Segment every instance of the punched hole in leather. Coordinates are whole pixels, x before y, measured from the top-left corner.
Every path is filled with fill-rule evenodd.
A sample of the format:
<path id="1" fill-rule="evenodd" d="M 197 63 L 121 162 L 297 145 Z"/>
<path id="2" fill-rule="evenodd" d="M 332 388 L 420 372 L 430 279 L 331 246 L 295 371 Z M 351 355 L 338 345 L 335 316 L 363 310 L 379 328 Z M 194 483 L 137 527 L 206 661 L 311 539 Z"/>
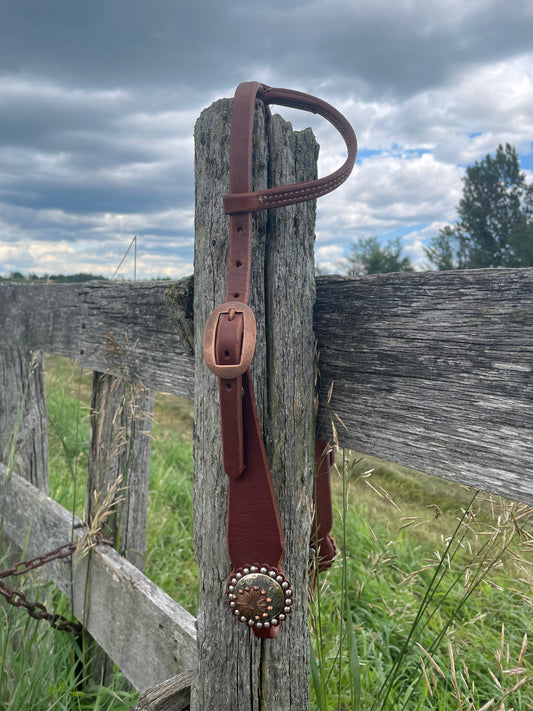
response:
<path id="1" fill-rule="evenodd" d="M 284 551 L 284 538 L 264 445 L 249 369 L 255 345 L 255 317 L 247 304 L 250 291 L 252 211 L 268 209 L 314 199 L 338 187 L 351 173 L 357 149 L 355 134 L 347 121 L 335 108 L 315 97 L 290 90 L 272 88 L 257 82 L 245 82 L 237 88 L 233 105 L 230 144 L 229 194 L 224 197 L 224 211 L 230 215 L 229 234 L 229 261 L 225 304 L 215 309 L 209 318 L 204 333 L 204 356 L 207 365 L 219 379 L 221 433 L 224 468 L 229 477 L 229 498 L 227 536 L 228 550 L 233 567 L 226 589 L 227 600 L 235 617 L 252 629 L 255 636 L 262 638 L 275 638 L 280 624 L 292 610 L 293 590 L 281 567 Z M 339 130 L 346 143 L 348 154 L 343 166 L 325 178 L 251 193 L 252 142 L 254 112 L 256 97 L 266 104 L 280 104 L 320 114 Z M 337 553 L 331 535 L 331 494 L 329 486 L 330 457 L 323 442 L 317 446 L 317 464 L 320 450 L 322 459 L 316 479 L 317 498 L 315 535 L 320 567 L 327 567 Z"/>

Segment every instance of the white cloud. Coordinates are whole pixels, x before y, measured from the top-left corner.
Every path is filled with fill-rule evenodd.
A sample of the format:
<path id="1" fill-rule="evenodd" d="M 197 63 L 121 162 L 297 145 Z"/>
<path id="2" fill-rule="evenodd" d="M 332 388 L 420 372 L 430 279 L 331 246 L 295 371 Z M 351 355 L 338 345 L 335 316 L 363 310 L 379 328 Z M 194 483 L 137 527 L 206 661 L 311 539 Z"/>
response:
<path id="1" fill-rule="evenodd" d="M 56 241 L 36 242 L 26 238 L 21 238 L 15 242 L 7 243 L 0 240 L 0 275 L 7 276 L 13 272 L 20 272 L 24 274 L 69 274 L 83 272 L 111 278 L 118 267 L 131 242 L 126 240 L 118 240 L 113 243 L 105 243 L 87 240 L 74 245 L 64 240 Z M 169 243 L 166 247 L 171 251 L 173 245 L 176 253 L 165 259 L 150 250 L 151 235 L 147 235 L 138 240 L 138 252 L 136 264 L 136 271 L 138 279 L 169 278 L 178 279 L 192 273 L 192 261 L 180 259 L 180 249 L 182 245 Z M 118 277 L 132 279 L 134 274 L 134 259 L 133 252 L 131 250 L 118 273 Z"/>
<path id="2" fill-rule="evenodd" d="M 179 272 L 192 262 L 193 204 L 193 133 L 196 116 L 215 99 L 230 95 L 239 81 L 255 79 L 320 95 L 343 111 L 356 129 L 361 153 L 353 177 L 336 192 L 318 201 L 317 261 L 333 268 L 351 241 L 370 236 L 404 235 L 406 250 L 420 264 L 423 242 L 435 225 L 454 220 L 465 166 L 496 150 L 499 143 L 511 142 L 523 156 L 531 155 L 533 134 L 533 56 L 530 33 L 533 5 L 527 0 L 517 0 L 511 9 L 499 0 L 444 1 L 393 0 L 306 0 L 291 6 L 281 0 L 259 6 L 239 0 L 227 8 L 211 0 L 192 6 L 186 17 L 172 0 L 162 0 L 155 8 L 117 0 L 111 13 L 104 2 L 43 7 L 37 0 L 10 5 L 10 19 L 0 27 L 0 104 L 0 240 L 0 273 L 8 271 L 6 259 L 17 270 L 50 268 L 47 254 L 58 258 L 57 271 L 64 268 L 64 245 L 73 245 L 76 265 L 85 260 L 100 273 L 118 260 L 135 233 L 146 247 L 139 255 L 145 274 Z M 312 124 L 321 145 L 319 171 L 324 176 L 344 161 L 344 145 L 334 129 L 320 118 L 282 108 L 278 111 L 301 127 Z M 240 43 L 229 42 L 227 29 L 237 17 L 243 30 Z M 27 246 L 35 241 L 49 246 L 30 255 Z M 19 245 L 20 265 L 12 256 Z M 261 34 L 245 31 L 261 25 Z"/>
<path id="3" fill-rule="evenodd" d="M 318 245 L 329 244 L 345 244 L 363 237 L 383 235 L 413 225 L 453 219 L 455 208 L 460 198 L 462 170 L 458 166 L 439 162 L 430 154 L 415 155 L 411 154 L 390 155 L 382 154 L 362 159 L 354 175 L 344 187 L 319 203 L 318 218 Z"/>
<path id="4" fill-rule="evenodd" d="M 436 232 L 435 225 L 454 221 L 462 190 L 463 167 L 494 152 L 500 143 L 510 142 L 524 155 L 530 154 L 533 135 L 533 55 L 471 67 L 450 82 L 432 90 L 420 92 L 403 101 L 398 99 L 345 102 L 343 109 L 358 130 L 360 153 L 354 174 L 345 186 L 330 196 L 319 201 L 318 220 L 318 245 L 331 244 L 345 245 L 362 237 L 391 234 L 412 226 L 419 239 L 408 247 L 408 253 L 419 267 L 424 262 L 423 241 Z M 321 152 L 320 175 L 330 172 L 342 162 L 342 152 L 332 130 L 318 127 Z"/>
<path id="5" fill-rule="evenodd" d="M 392 147 L 399 146 L 406 150 L 430 149 L 439 160 L 467 164 L 496 149 L 499 143 L 511 142 L 521 151 L 530 153 L 533 136 L 533 54 L 510 60 L 500 61 L 470 68 L 454 77 L 449 83 L 414 95 L 405 100 L 360 101 L 349 108 L 349 115 L 353 123 L 359 126 L 359 141 L 361 148 L 367 150 L 390 151 Z"/>
<path id="6" fill-rule="evenodd" d="M 438 231 L 448 223 L 440 221 L 436 221 L 428 225 L 421 229 L 410 232 L 403 236 L 402 240 L 403 254 L 409 257 L 415 269 L 423 270 L 428 269 L 429 261 L 425 253 L 424 248 L 428 239 L 438 234 Z"/>
<path id="7" fill-rule="evenodd" d="M 14 271 L 39 274 L 54 273 L 88 272 L 109 277 L 118 265 L 135 235 L 138 237 L 137 277 L 149 279 L 161 276 L 176 278 L 192 273 L 193 227 L 193 209 L 170 210 L 152 214 L 136 213 L 114 213 L 78 214 L 56 209 L 34 210 L 18 207 L 2 208 L 0 204 L 0 274 L 6 275 Z M 124 268 L 133 274 L 133 253 L 129 256 Z"/>
<path id="8" fill-rule="evenodd" d="M 328 273 L 332 273 L 341 272 L 345 270 L 343 262 L 344 255 L 344 251 L 342 247 L 338 245 L 325 245 L 318 247 L 315 253 L 315 262 L 321 271 Z"/>
<path id="9" fill-rule="evenodd" d="M 19 271 L 26 274 L 37 271 L 41 273 L 57 273 L 61 271 L 71 273 L 70 265 L 75 252 L 73 245 L 65 240 L 51 243 L 36 242 L 23 238 L 15 242 L 7 243 L 0 241 L 0 262 L 3 274 L 7 276 L 10 272 Z"/>

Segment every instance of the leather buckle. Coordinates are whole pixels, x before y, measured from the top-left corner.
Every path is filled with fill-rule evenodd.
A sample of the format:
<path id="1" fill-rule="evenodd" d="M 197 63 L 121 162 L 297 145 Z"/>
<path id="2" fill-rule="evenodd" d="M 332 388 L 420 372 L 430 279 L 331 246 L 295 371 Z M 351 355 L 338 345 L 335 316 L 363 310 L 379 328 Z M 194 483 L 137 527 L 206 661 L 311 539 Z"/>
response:
<path id="1" fill-rule="evenodd" d="M 205 327 L 203 346 L 204 358 L 209 369 L 220 379 L 229 380 L 239 377 L 248 370 L 254 354 L 256 339 L 256 323 L 254 314 L 248 305 L 242 302 L 228 301 L 216 308 L 209 317 Z M 226 315 L 231 322 L 238 314 L 242 317 L 243 324 L 242 333 L 242 340 L 240 344 L 234 344 L 237 348 L 237 353 L 240 349 L 239 363 L 221 363 L 217 356 L 217 339 L 221 322 L 221 317 Z"/>

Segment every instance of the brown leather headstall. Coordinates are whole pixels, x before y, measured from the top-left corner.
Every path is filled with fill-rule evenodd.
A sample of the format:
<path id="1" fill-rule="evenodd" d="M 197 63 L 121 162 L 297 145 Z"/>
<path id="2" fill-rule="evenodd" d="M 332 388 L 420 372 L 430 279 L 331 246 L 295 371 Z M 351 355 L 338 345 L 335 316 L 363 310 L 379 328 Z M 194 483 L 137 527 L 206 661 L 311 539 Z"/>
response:
<path id="1" fill-rule="evenodd" d="M 273 489 L 251 380 L 250 367 L 255 347 L 256 331 L 255 317 L 248 304 L 250 285 L 253 211 L 269 209 L 315 199 L 335 189 L 351 174 L 357 151 L 356 137 L 349 123 L 336 109 L 318 98 L 296 91 L 269 87 L 254 81 L 238 85 L 233 103 L 230 146 L 229 195 L 224 196 L 224 212 L 229 215 L 229 262 L 225 303 L 214 310 L 207 322 L 204 334 L 204 357 L 208 366 L 219 379 L 219 389 L 223 466 L 229 478 L 229 497 L 227 535 L 228 550 L 233 569 L 227 584 L 226 594 L 230 608 L 237 619 L 251 628 L 258 638 L 275 638 L 280 624 L 292 610 L 293 590 L 281 566 L 284 550 L 284 540 L 275 495 Z M 319 114 L 328 120 L 343 136 L 348 152 L 345 162 L 337 171 L 320 179 L 252 192 L 252 143 L 255 99 L 261 99 L 266 105 L 277 104 Z M 317 471 L 314 532 L 312 537 L 319 568 L 328 568 L 337 553 L 330 533 L 331 528 L 331 506 L 329 475 L 332 455 L 325 442 L 317 439 L 316 450 Z"/>

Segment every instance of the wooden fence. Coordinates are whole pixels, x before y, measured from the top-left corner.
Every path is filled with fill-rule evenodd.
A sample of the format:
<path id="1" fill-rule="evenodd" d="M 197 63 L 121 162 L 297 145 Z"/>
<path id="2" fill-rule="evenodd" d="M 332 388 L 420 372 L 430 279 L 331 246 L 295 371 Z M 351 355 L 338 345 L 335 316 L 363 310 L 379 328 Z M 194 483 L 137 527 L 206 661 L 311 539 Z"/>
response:
<path id="1" fill-rule="evenodd" d="M 331 402 L 322 396 L 319 413 L 320 435 L 328 438 L 333 414 L 340 444 L 511 498 L 533 504 L 533 269 L 468 272 L 396 274 L 348 279 L 336 277 L 318 278 L 315 314 L 323 392 L 334 382 Z M 115 372 L 117 356 L 106 349 L 106 334 L 114 334 L 125 350 L 130 349 L 136 373 L 148 387 L 192 398 L 193 364 L 171 323 L 165 296 L 170 284 L 156 282 L 131 284 L 95 282 L 82 286 L 1 284 L 0 289 L 0 322 L 3 333 L 9 333 L 10 352 L 3 351 L 21 373 L 18 351 L 41 350 L 76 359 L 82 366 L 102 372 Z M 112 549 L 96 549 L 88 582 L 85 562 L 76 568 L 71 589 L 71 564 L 66 560 L 50 572 L 50 577 L 74 602 L 74 615 L 87 622 L 87 628 L 139 690 L 194 667 L 196 634 L 193 618 Z M 20 474 L 13 473 L 6 486 L 6 467 L 2 471 L 6 534 L 31 555 L 50 550 L 71 538 L 73 516 Z M 20 402 L 4 402 L 2 409 L 15 414 Z M 85 607 L 84 592 L 89 581 L 91 593 L 88 611 Z M 38 403 L 35 394 L 26 407 L 30 413 Z M 32 426 L 42 435 L 42 420 L 34 419 Z M 142 654 L 131 653 L 137 644 Z"/>
<path id="2" fill-rule="evenodd" d="M 318 277 L 312 321 L 319 355 L 320 384 L 317 433 L 328 440 L 334 421 L 340 445 L 533 505 L 533 269 L 394 274 L 353 278 Z M 5 387 L 0 397 L 0 435 L 2 442 L 19 441 L 0 469 L 4 534 L 30 555 L 41 554 L 83 533 L 73 515 L 47 496 L 46 449 L 46 414 L 42 371 L 29 352 L 49 353 L 71 357 L 94 373 L 91 429 L 89 498 L 112 478 L 108 458 L 113 426 L 106 435 L 105 418 L 114 423 L 116 382 L 137 383 L 132 406 L 148 428 L 151 391 L 158 390 L 192 399 L 196 395 L 197 428 L 216 420 L 216 401 L 207 405 L 198 353 L 193 354 L 206 286 L 195 292 L 190 278 L 172 287 L 168 282 L 114 283 L 97 281 L 81 285 L 40 285 L 0 284 L 0 327 L 5 339 L 0 355 Z M 193 684 L 193 709 L 211 708 L 205 688 L 217 673 L 231 684 L 239 684 L 226 669 L 219 642 L 228 634 L 225 620 L 215 630 L 201 602 L 197 633 L 195 619 L 141 573 L 150 439 L 139 429 L 131 445 L 137 448 L 128 489 L 130 515 L 121 532 L 122 554 L 100 545 L 74 569 L 68 560 L 53 566 L 48 575 L 72 600 L 74 614 L 138 690 L 162 683 L 142 708 L 186 708 L 187 694 L 166 680 L 177 675 L 180 686 Z M 270 646 L 247 640 L 255 677 L 283 689 L 287 681 L 274 661 L 281 639 Z M 222 585 L 209 561 L 208 546 L 200 543 L 197 526 L 196 551 L 204 573 L 200 597 L 209 595 L 208 588 Z M 282 693 L 266 698 L 262 689 L 257 709 L 302 709 L 308 680 L 303 678 L 300 701 L 283 702 Z M 195 513 L 210 505 L 209 492 L 201 494 L 195 481 Z M 197 431 L 195 453 L 198 478 L 202 448 L 214 449 L 211 440 L 204 443 Z M 221 125 L 227 124 L 227 104 L 217 110 Z M 245 689 L 239 687 L 240 708 L 253 708 L 244 698 Z M 200 407 L 213 407 L 210 421 L 201 417 Z M 312 307 L 313 283 L 304 299 Z M 15 416 L 22 401 L 26 402 L 22 419 Z M 290 217 L 302 214 L 311 233 L 308 214 L 291 212 Z M 201 243 L 202 223 L 197 221 L 197 240 Z M 207 544 L 214 542 L 207 522 Z M 223 541 L 220 519 L 214 526 Z M 305 603 L 299 615 L 305 627 Z M 239 628 L 234 635 L 248 634 Z M 227 693 L 214 691 L 227 700 Z"/>

